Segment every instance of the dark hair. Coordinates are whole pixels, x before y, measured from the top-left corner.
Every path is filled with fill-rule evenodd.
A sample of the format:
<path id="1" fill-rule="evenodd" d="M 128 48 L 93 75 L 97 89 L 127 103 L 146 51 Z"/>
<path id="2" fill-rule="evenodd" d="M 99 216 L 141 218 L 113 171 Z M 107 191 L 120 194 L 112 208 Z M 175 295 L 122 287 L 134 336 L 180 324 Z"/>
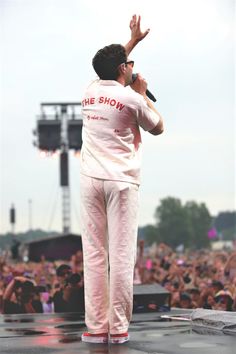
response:
<path id="1" fill-rule="evenodd" d="M 98 51 L 94 57 L 92 61 L 92 64 L 95 71 L 101 80 L 116 80 L 118 76 L 118 69 L 119 65 L 126 62 L 127 58 L 126 52 L 124 47 L 122 45 L 118 44 L 112 44 L 108 46 L 106 46 Z"/>
<path id="2" fill-rule="evenodd" d="M 67 280 L 67 284 L 70 284 L 75 285 L 81 281 L 81 277 L 79 273 L 73 273 Z"/>
<path id="3" fill-rule="evenodd" d="M 220 296 L 215 296 L 214 298 L 216 302 L 217 303 L 221 303 L 222 301 L 225 305 L 226 303 L 226 311 L 232 311 L 233 299 L 228 295 L 218 295 Z"/>
<path id="4" fill-rule="evenodd" d="M 223 283 L 217 280 L 213 280 L 211 286 L 216 287 L 220 290 L 224 289 L 224 285 L 222 284 Z"/>
<path id="5" fill-rule="evenodd" d="M 30 292 L 34 291 L 35 289 L 33 282 L 29 281 L 31 280 L 24 281 L 26 282 L 22 282 L 18 280 L 15 283 L 15 288 L 21 288 L 23 292 L 29 293 Z"/>
<path id="6" fill-rule="evenodd" d="M 192 280 L 189 276 L 189 274 L 187 274 L 183 276 L 184 283 L 189 284 L 191 281 Z"/>
<path id="7" fill-rule="evenodd" d="M 69 271 L 70 273 L 72 270 L 70 266 L 66 264 L 63 264 L 59 266 L 56 270 L 57 277 L 58 276 L 62 276 L 66 273 L 65 272 Z"/>
<path id="8" fill-rule="evenodd" d="M 190 294 L 200 294 L 200 290 L 197 288 L 192 288 L 189 290 Z"/>
<path id="9" fill-rule="evenodd" d="M 180 294 L 180 300 L 186 300 L 191 301 L 191 297 L 190 296 L 187 292 L 184 292 Z"/>

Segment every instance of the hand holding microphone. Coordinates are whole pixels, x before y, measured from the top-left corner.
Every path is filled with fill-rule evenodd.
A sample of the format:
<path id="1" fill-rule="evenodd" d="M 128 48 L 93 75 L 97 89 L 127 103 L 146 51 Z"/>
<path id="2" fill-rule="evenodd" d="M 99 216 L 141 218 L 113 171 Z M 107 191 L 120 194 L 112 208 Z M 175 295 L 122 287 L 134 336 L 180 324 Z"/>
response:
<path id="1" fill-rule="evenodd" d="M 137 92 L 141 94 L 146 94 L 146 96 L 154 102 L 156 102 L 156 99 L 152 94 L 147 88 L 147 84 L 145 80 L 142 78 L 140 74 L 135 73 L 133 74 L 132 75 L 132 82 L 130 86 Z"/>

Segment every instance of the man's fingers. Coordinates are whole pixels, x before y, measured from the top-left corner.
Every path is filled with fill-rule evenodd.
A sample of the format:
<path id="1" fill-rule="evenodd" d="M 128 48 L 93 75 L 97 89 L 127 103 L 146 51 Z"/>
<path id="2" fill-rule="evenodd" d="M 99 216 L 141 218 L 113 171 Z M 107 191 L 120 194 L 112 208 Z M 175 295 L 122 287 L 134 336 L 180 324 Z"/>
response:
<path id="1" fill-rule="evenodd" d="M 131 20 L 130 23 L 130 29 L 132 29 L 136 24 L 136 15 L 133 15 Z"/>
<path id="2" fill-rule="evenodd" d="M 137 25 L 140 29 L 140 26 L 141 16 L 138 16 Z"/>
<path id="3" fill-rule="evenodd" d="M 136 16 L 138 15 L 133 15 L 131 20 L 130 23 L 130 29 L 134 31 L 136 31 L 137 34 L 139 34 L 140 40 L 146 37 L 147 35 L 150 31 L 150 29 L 148 29 L 144 32 L 141 32 L 140 24 L 141 22 L 141 17 L 140 15 Z"/>
<path id="4" fill-rule="evenodd" d="M 143 37 L 143 38 L 147 36 L 147 35 L 150 31 L 150 29 L 148 29 L 144 32 Z"/>

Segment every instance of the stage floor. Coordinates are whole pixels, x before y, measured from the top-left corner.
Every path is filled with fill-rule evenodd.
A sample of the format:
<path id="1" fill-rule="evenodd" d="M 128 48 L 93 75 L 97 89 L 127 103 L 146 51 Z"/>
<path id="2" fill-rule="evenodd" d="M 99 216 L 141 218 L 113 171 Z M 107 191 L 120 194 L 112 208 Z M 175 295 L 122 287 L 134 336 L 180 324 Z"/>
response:
<path id="1" fill-rule="evenodd" d="M 0 315 L 0 353 L 3 354 L 67 354 L 104 354 L 108 353 L 115 354 L 180 354 L 232 354 L 236 352 L 236 336 L 219 333 L 213 333 L 209 331 L 201 331 L 201 333 L 192 330 L 190 322 L 185 322 L 173 320 L 164 320 L 160 317 L 162 314 L 169 315 L 185 314 L 190 312 L 185 310 L 171 310 L 173 311 L 162 313 L 158 313 L 134 314 L 130 329 L 131 340 L 127 343 L 120 345 L 88 344 L 81 342 L 80 337 L 85 328 L 83 317 L 76 314 L 11 315 Z"/>

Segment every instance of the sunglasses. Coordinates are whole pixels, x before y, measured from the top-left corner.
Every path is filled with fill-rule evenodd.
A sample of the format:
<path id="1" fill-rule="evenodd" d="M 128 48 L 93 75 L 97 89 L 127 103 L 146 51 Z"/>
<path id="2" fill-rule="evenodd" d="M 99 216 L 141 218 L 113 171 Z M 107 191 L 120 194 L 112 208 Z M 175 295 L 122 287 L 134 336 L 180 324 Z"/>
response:
<path id="1" fill-rule="evenodd" d="M 125 63 L 126 65 L 130 64 L 132 68 L 134 65 L 134 61 L 130 60 L 132 61 L 126 61 Z"/>

